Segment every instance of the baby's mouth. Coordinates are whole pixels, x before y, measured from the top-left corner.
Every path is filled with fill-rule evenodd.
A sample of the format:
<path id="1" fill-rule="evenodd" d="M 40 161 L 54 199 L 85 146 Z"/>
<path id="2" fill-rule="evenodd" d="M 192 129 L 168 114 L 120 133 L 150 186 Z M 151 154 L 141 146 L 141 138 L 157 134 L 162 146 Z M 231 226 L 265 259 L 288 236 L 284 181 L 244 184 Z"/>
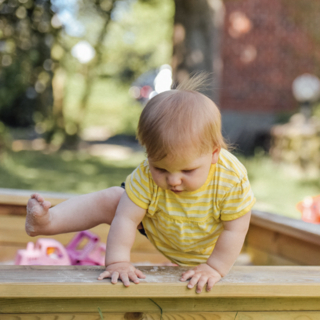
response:
<path id="1" fill-rule="evenodd" d="M 181 190 L 170 189 L 171 191 L 175 193 L 179 193 L 183 191 Z"/>

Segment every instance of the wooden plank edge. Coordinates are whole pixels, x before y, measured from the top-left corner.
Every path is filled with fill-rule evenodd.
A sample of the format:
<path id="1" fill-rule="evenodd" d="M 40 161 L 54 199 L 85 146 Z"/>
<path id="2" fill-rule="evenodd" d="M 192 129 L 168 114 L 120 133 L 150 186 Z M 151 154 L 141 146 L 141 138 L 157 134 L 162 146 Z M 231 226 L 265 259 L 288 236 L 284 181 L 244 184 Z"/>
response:
<path id="1" fill-rule="evenodd" d="M 39 193 L 45 197 L 47 201 L 50 201 L 52 205 L 55 205 L 60 203 L 74 196 L 76 196 L 76 194 L 71 194 L 55 192 L 40 191 L 34 190 L 25 190 L 0 188 L 0 206 L 1 204 L 8 205 L 17 205 L 24 206 L 27 204 L 28 200 L 33 193 Z"/>
<path id="2" fill-rule="evenodd" d="M 301 220 L 291 218 L 282 216 L 275 214 L 269 213 L 253 210 L 252 213 L 250 224 L 258 226 L 267 229 L 290 236 L 299 239 L 318 245 L 320 245 L 320 225 L 313 224 L 305 222 Z"/>
<path id="3" fill-rule="evenodd" d="M 97 298 L 133 298 L 168 298 L 166 297 L 179 298 L 205 297 L 236 298 L 273 298 L 277 297 L 287 298 L 302 297 L 300 298 L 313 297 L 320 297 L 320 284 L 264 284 L 216 284 L 214 288 L 209 292 L 204 291 L 200 294 L 196 294 L 195 289 L 188 289 L 185 283 L 141 283 L 138 285 L 130 285 L 130 287 L 124 287 L 121 282 L 113 285 L 108 281 L 103 283 L 79 283 L 75 284 L 67 283 L 45 283 L 37 284 L 33 283 L 5 284 L 0 285 L 0 298 Z"/>
<path id="4" fill-rule="evenodd" d="M 152 299 L 148 298 L 140 298 L 138 299 L 133 297 L 124 299 L 118 298 L 99 298 L 87 299 L 89 298 L 63 299 L 29 298 L 25 299 L 21 298 L 13 299 L 0 299 L 0 313 L 50 313 L 53 309 L 56 313 L 61 312 L 71 313 L 78 312 L 95 312 L 98 305 L 103 312 L 117 312 L 122 309 L 125 302 L 126 312 L 139 312 L 142 310 L 145 312 L 155 312 L 159 310 L 159 305 L 164 312 L 175 312 L 183 310 L 185 312 L 214 312 L 251 311 L 255 312 L 260 311 L 320 311 L 320 307 L 319 298 L 232 298 L 232 303 L 230 298 L 221 298 L 217 297 L 211 298 L 201 296 L 196 298 L 156 298 Z"/>

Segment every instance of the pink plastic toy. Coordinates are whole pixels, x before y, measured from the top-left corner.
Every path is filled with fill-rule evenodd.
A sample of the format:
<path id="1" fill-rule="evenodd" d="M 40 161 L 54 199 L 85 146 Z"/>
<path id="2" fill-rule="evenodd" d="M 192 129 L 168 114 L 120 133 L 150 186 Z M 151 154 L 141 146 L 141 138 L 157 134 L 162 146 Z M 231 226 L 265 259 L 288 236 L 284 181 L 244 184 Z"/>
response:
<path id="1" fill-rule="evenodd" d="M 72 265 L 104 265 L 105 257 L 106 245 L 99 242 L 99 237 L 89 231 L 85 230 L 87 231 L 82 231 L 77 234 L 70 242 L 66 247 L 68 253 L 71 260 Z M 78 248 L 80 244 L 84 240 L 88 241 L 85 246 L 81 249 Z"/>
<path id="2" fill-rule="evenodd" d="M 68 254 L 63 245 L 59 242 L 53 239 L 49 239 L 42 238 L 37 240 L 34 246 L 34 242 L 28 242 L 26 250 L 18 250 L 16 256 L 15 261 L 15 265 L 71 265 L 71 263 Z"/>

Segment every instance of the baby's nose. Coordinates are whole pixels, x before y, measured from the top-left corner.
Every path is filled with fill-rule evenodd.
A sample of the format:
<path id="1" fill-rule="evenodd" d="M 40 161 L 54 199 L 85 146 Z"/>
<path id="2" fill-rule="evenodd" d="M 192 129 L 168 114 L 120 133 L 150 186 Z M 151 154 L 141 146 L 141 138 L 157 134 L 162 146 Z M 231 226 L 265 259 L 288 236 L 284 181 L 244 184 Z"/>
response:
<path id="1" fill-rule="evenodd" d="M 180 177 L 179 177 L 175 175 L 170 175 L 167 179 L 168 186 L 169 184 L 172 187 L 179 186 L 181 184 L 181 180 Z"/>

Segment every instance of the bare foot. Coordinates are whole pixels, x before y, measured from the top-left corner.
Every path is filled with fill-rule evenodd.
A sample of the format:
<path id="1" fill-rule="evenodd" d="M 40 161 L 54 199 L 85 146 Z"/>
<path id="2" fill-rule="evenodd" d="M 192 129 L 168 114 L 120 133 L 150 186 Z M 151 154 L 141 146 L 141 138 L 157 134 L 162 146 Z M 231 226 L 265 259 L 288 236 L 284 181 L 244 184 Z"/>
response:
<path id="1" fill-rule="evenodd" d="M 26 232 L 30 236 L 36 236 L 43 233 L 45 229 L 50 223 L 50 217 L 49 208 L 51 207 L 51 203 L 49 201 L 45 201 L 43 197 L 36 193 L 31 195 L 31 197 L 28 202 L 27 207 L 27 213 L 25 227 Z"/>

